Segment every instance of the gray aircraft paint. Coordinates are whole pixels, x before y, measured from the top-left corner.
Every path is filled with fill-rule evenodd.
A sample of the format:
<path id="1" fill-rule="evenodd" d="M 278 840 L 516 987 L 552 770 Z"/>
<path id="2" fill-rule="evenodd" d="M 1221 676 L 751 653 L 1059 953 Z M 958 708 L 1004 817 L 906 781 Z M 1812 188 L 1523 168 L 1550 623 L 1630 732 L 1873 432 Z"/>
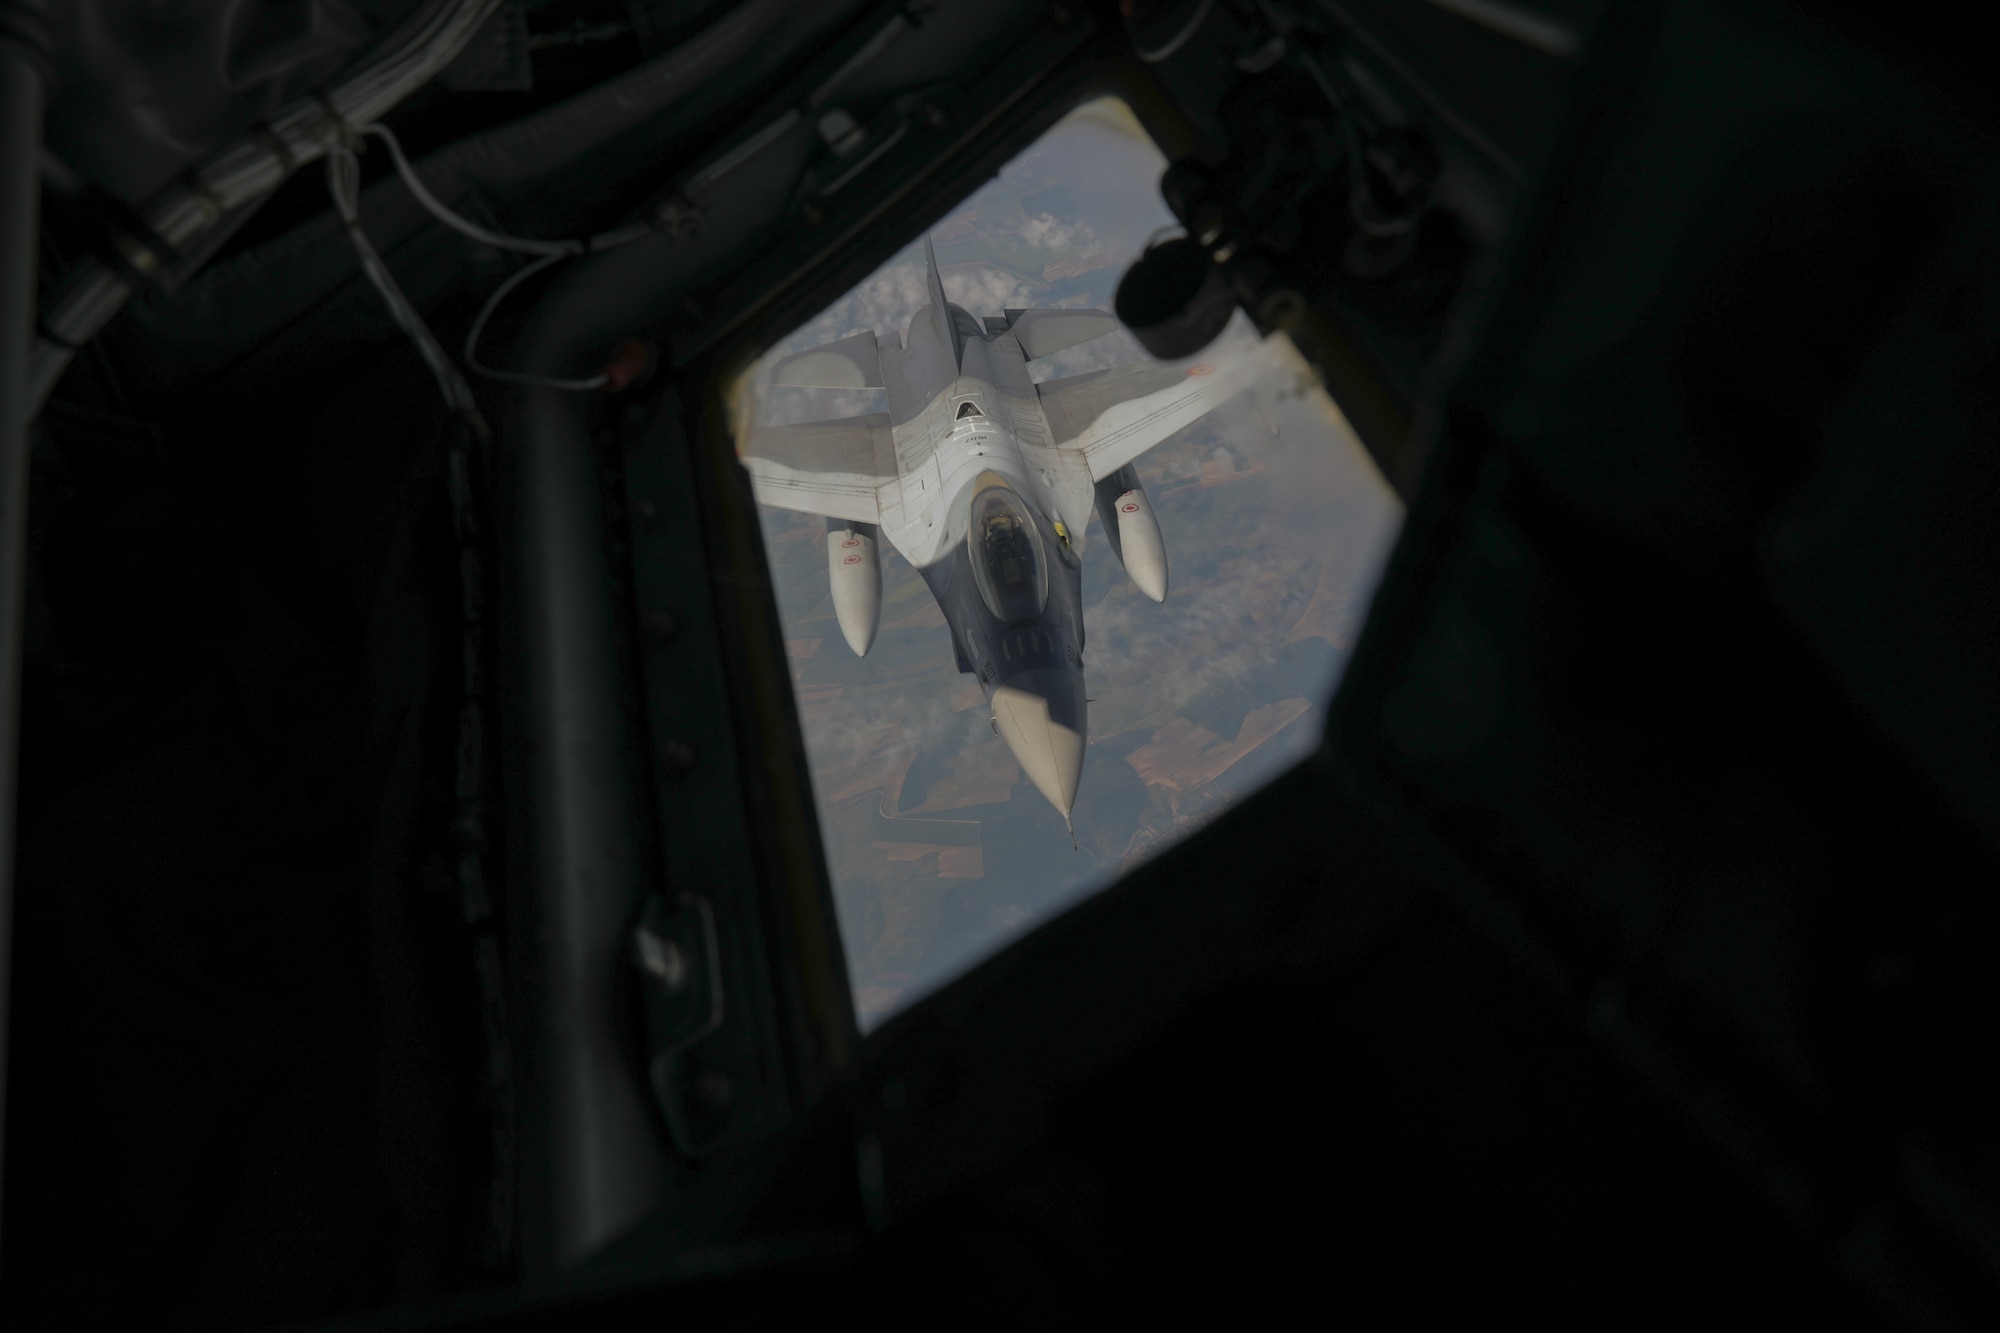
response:
<path id="1" fill-rule="evenodd" d="M 1139 489 L 1131 460 L 1284 362 L 1265 344 L 1219 361 L 1128 366 L 1035 385 L 1027 362 L 1112 331 L 1117 322 L 1102 310 L 1008 310 L 1004 319 L 984 321 L 946 300 L 931 244 L 925 240 L 927 304 L 912 315 L 900 346 L 865 332 L 785 359 L 774 366 L 773 383 L 812 387 L 884 389 L 887 412 L 805 425 L 750 430 L 741 453 L 759 501 L 832 519 L 830 531 L 870 524 L 918 570 L 947 619 L 959 668 L 978 678 L 999 731 L 1030 779 L 1067 819 L 1073 806 L 1088 730 L 1083 673 L 1082 541 L 1092 509 Z M 1012 602 L 1004 618 L 981 592 L 976 561 L 993 561 L 994 542 L 1019 538 L 1042 568 L 1047 592 L 1031 610 Z M 1145 548 L 1148 568 L 1132 570 L 1149 596 L 1165 596 L 1165 548 L 1148 504 L 1120 505 L 1108 528 L 1114 549 Z M 1003 486 L 1024 531 L 1005 521 L 975 536 L 971 527 L 975 500 Z M 873 642 L 874 627 L 842 623 L 843 634 L 857 649 Z M 836 605 L 865 605 L 850 595 Z"/>

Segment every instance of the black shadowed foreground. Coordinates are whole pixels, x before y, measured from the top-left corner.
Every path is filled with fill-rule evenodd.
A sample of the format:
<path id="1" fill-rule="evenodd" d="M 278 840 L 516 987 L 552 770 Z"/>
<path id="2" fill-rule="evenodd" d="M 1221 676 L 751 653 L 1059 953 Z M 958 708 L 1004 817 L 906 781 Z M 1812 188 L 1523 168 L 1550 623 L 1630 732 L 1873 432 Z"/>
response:
<path id="1" fill-rule="evenodd" d="M 2000 277 L 1999 122 L 1972 43 L 1939 13 L 1796 3 L 1027 2 L 352 0 L 234 6 L 225 18 L 61 0 L 0 0 L 0 484 L 12 805 L 0 1324 L 17 1330 L 770 1328 L 886 1321 L 975 1328 L 1277 1325 L 1984 1329 L 2000 1324 L 2000 1105 L 1985 1069 L 2000 1013 Z M 1122 97 L 1171 163 L 1160 190 L 1188 235 L 1134 260 L 1116 303 L 1146 344 L 1199 350 L 1233 307 L 1292 340 L 1409 509 L 1314 755 L 1198 832 L 863 1036 L 858 1027 L 731 389 L 751 360 L 928 229 L 1082 100 Z"/>

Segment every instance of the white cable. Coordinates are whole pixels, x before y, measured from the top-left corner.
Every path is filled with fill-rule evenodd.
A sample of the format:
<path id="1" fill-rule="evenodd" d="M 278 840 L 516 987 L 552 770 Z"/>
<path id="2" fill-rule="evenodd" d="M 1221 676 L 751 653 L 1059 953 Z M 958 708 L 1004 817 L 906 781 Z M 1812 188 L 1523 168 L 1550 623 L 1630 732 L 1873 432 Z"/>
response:
<path id="1" fill-rule="evenodd" d="M 540 240 L 511 236 L 479 225 L 444 204 L 427 188 L 392 130 L 378 123 L 360 131 L 381 139 L 389 150 L 394 166 L 415 199 L 438 221 L 469 238 L 500 249 L 537 257 L 508 277 L 486 300 L 471 326 L 463 347 L 464 364 L 475 374 L 498 381 L 571 391 L 596 391 L 610 382 L 606 373 L 580 378 L 551 377 L 488 367 L 477 359 L 477 345 L 490 318 L 508 295 L 533 276 L 565 258 L 634 241 L 650 230 L 639 223 L 586 239 Z M 398 325 L 408 333 L 431 368 L 446 402 L 454 411 L 475 412 L 470 389 L 375 252 L 360 224 L 358 213 L 358 162 L 350 148 L 329 149 L 329 188 L 368 277 L 382 295 Z"/>
<path id="2" fill-rule="evenodd" d="M 473 422 L 482 435 L 486 433 L 471 388 L 401 288 L 367 236 L 359 215 L 359 163 L 352 149 L 335 145 L 326 152 L 328 190 L 367 278 L 381 296 L 393 320 L 411 340 L 432 373 L 447 407 Z M 526 242 L 489 232 L 461 218 L 419 187 L 392 134 L 382 134 L 419 201 L 455 229 L 490 243 L 502 241 L 543 246 L 542 254 L 503 281 L 482 307 L 470 328 L 464 347 L 465 364 L 476 373 L 495 380 L 563 390 L 594 391 L 609 383 L 607 373 L 581 379 L 562 379 L 501 370 L 480 364 L 476 355 L 477 343 L 492 314 L 508 294 L 535 274 L 584 249 L 584 242 Z"/>
<path id="3" fill-rule="evenodd" d="M 559 253 L 538 258 L 511 275 L 495 290 L 482 307 L 468 332 L 464 347 L 464 361 L 474 373 L 493 380 L 545 388 L 576 391 L 593 391 L 604 388 L 610 381 L 606 373 L 584 378 L 569 379 L 543 376 L 488 367 L 479 362 L 476 355 L 477 344 L 490 317 L 513 290 L 533 276 L 569 256 Z"/>
<path id="4" fill-rule="evenodd" d="M 368 238 L 361 225 L 358 208 L 359 166 L 352 149 L 335 145 L 326 152 L 326 169 L 329 192 L 366 276 L 384 300 L 395 323 L 408 335 L 431 371 L 448 408 L 472 422 L 483 436 L 485 432 L 471 389 L 401 289 Z"/>
<path id="5" fill-rule="evenodd" d="M 645 224 L 633 224 L 585 239 L 541 240 L 518 237 L 490 230 L 462 216 L 434 196 L 408 158 L 394 132 L 384 125 L 368 126 L 363 132 L 380 138 L 388 148 L 397 171 L 416 200 L 440 222 L 463 235 L 496 248 L 538 257 L 505 279 L 482 306 L 469 331 L 463 347 L 464 364 L 475 374 L 498 381 L 573 391 L 593 391 L 604 387 L 610 379 L 606 373 L 584 378 L 550 377 L 489 367 L 477 360 L 477 345 L 490 318 L 507 296 L 531 277 L 567 257 L 612 248 L 638 239 L 651 231 Z"/>
<path id="6" fill-rule="evenodd" d="M 490 230 L 454 211 L 433 195 L 404 152 L 397 136 L 385 124 L 364 127 L 363 132 L 382 139 L 388 147 L 397 171 L 418 202 L 440 222 L 468 237 L 503 250 L 542 256 L 568 256 L 614 248 L 645 236 L 652 229 L 645 224 L 635 223 L 586 238 L 547 240 L 518 237 Z"/>
<path id="7" fill-rule="evenodd" d="M 363 131 L 385 141 L 399 175 L 419 203 L 441 223 L 468 237 L 500 249 L 538 257 L 511 275 L 488 297 L 472 324 L 463 347 L 463 361 L 473 373 L 498 381 L 565 390 L 594 391 L 610 382 L 607 373 L 581 378 L 552 377 L 487 367 L 477 359 L 477 345 L 489 320 L 508 295 L 532 277 L 564 258 L 628 243 L 649 233 L 645 224 L 633 224 L 585 239 L 543 240 L 517 237 L 493 231 L 458 214 L 431 193 L 404 152 L 396 135 L 387 126 L 377 124 Z"/>
<path id="8" fill-rule="evenodd" d="M 432 194 L 404 153 L 397 137 L 386 125 L 377 124 L 366 127 L 365 132 L 381 139 L 387 146 L 399 174 L 417 201 L 440 222 L 468 237 L 499 249 L 533 255 L 560 256 L 582 253 L 591 246 L 591 242 L 575 240 L 545 241 L 514 237 L 489 230 L 455 212 Z"/>

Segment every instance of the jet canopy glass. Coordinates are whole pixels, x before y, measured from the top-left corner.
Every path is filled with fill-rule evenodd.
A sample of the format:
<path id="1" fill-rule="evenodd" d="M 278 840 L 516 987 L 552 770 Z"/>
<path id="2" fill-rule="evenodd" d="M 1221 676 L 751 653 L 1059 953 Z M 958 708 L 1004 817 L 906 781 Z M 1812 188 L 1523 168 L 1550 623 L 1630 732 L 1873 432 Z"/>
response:
<path id="1" fill-rule="evenodd" d="M 994 616 L 1007 623 L 1030 621 L 1039 616 L 1048 596 L 1047 565 L 1042 553 L 1039 532 L 1018 495 L 996 478 L 976 492 L 971 504 L 968 544 L 975 581 L 983 601 Z"/>

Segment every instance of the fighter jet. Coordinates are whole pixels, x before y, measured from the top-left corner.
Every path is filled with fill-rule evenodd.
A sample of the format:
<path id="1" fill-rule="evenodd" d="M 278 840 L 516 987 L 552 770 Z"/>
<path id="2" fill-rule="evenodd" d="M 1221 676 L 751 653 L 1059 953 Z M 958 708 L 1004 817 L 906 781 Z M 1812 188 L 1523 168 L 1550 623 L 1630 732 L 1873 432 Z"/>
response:
<path id="1" fill-rule="evenodd" d="M 855 653 L 866 656 L 878 631 L 882 587 L 879 543 L 886 540 L 920 573 L 946 616 L 960 671 L 977 676 L 990 704 L 993 725 L 1036 787 L 1070 823 L 1083 765 L 1087 733 L 1081 576 L 1082 538 L 1093 507 L 1134 585 L 1158 603 L 1168 592 L 1168 562 L 1160 528 L 1132 464 L 1142 454 L 1248 385 L 1276 364 L 1259 349 L 1204 361 L 1136 364 L 1033 384 L 1029 363 L 1112 332 L 1118 320 L 1100 309 L 1013 309 L 981 319 L 946 300 L 930 240 L 925 241 L 928 304 L 912 315 L 901 345 L 866 331 L 777 362 L 771 372 L 776 386 L 885 390 L 887 413 L 749 430 L 738 447 L 759 502 L 825 517 L 832 600 L 843 635 Z"/>

